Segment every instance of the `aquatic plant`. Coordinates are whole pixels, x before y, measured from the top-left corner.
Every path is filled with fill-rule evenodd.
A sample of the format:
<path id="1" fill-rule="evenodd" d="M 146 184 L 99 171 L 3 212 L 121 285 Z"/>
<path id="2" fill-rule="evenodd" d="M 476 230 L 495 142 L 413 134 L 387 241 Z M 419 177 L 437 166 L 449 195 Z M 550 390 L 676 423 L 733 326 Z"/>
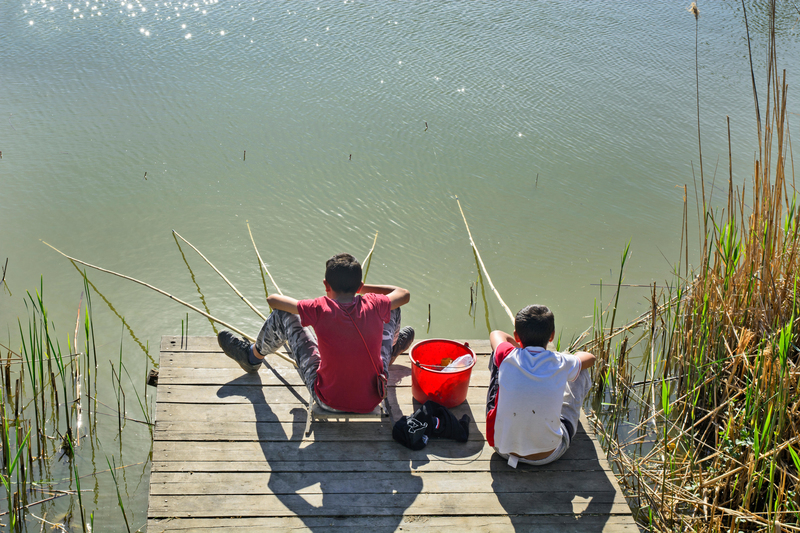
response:
<path id="1" fill-rule="evenodd" d="M 785 71 L 778 70 L 775 44 L 774 1 L 770 4 L 770 36 L 767 53 L 767 84 L 764 127 L 759 116 L 758 146 L 748 203 L 743 190 L 729 183 L 727 203 L 715 210 L 703 193 L 699 266 L 691 272 L 687 254 L 674 270 L 674 281 L 659 294 L 653 287 L 650 310 L 637 320 L 615 331 L 612 318 L 609 328 L 602 321 L 608 311 L 597 312 L 593 338 L 583 345 L 597 353 L 599 362 L 594 375 L 598 393 L 594 405 L 599 415 L 595 422 L 624 488 L 639 510 L 639 522 L 653 531 L 800 531 L 800 345 L 798 287 L 800 279 L 800 215 L 791 178 L 785 167 L 791 151 L 787 119 L 787 88 Z M 635 369 L 629 356 L 635 350 L 643 355 L 641 365 Z M 645 379 L 633 381 L 637 373 Z"/>
<path id="2" fill-rule="evenodd" d="M 114 411 L 98 399 L 97 380 L 97 354 L 90 284 L 84 274 L 84 292 L 81 296 L 73 336 L 67 338 L 65 353 L 56 335 L 56 326 L 48 314 L 43 280 L 33 294 L 28 292 L 25 301 L 28 311 L 27 321 L 18 320 L 21 350 L 17 353 L 2 345 L 7 356 L 0 359 L 0 395 L 2 399 L 0 410 L 0 480 L 6 502 L 5 511 L 0 511 L 0 528 L 8 526 L 11 531 L 29 530 L 32 521 L 38 530 L 46 524 L 62 531 L 69 530 L 75 503 L 80 521 L 80 529 L 87 532 L 93 529 L 94 512 L 88 512 L 81 484 L 86 477 L 97 477 L 98 471 L 79 473 L 78 465 L 81 460 L 81 442 L 90 447 L 85 452 L 93 454 L 98 444 L 97 415 L 109 415 Z M 121 344 L 117 366 L 112 365 L 112 388 L 117 399 L 118 436 L 120 444 L 125 421 L 133 419 L 126 415 L 124 400 L 127 390 L 121 381 L 122 371 L 128 376 L 144 420 L 136 420 L 146 425 L 152 432 L 151 407 L 145 390 L 141 395 L 127 370 Z M 67 510 L 57 521 L 47 521 L 47 515 L 58 503 L 53 500 L 67 498 Z M 83 350 L 78 346 L 83 314 Z M 123 338 L 127 323 L 122 320 Z M 88 424 L 83 423 L 84 414 L 88 419 Z M 33 513 L 40 508 L 42 516 Z M 146 387 L 144 379 L 139 386 Z"/>

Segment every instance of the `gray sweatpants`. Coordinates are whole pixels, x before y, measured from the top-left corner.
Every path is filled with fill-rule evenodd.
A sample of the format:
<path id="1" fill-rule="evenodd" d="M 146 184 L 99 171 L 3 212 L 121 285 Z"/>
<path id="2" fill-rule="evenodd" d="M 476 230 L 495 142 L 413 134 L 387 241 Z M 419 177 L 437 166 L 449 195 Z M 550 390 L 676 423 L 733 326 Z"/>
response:
<path id="1" fill-rule="evenodd" d="M 275 352 L 287 341 L 292 358 L 297 364 L 297 369 L 312 398 L 325 410 L 338 411 L 327 406 L 318 399 L 314 391 L 320 360 L 320 355 L 317 339 L 313 330 L 309 327 L 302 327 L 299 315 L 278 310 L 274 310 L 267 318 L 258 335 L 255 345 L 256 350 L 263 356 Z M 399 333 L 401 316 L 400 309 L 391 310 L 389 322 L 383 325 L 383 335 L 381 349 L 381 357 L 384 367 L 384 371 L 388 376 L 388 369 L 393 345 Z"/>

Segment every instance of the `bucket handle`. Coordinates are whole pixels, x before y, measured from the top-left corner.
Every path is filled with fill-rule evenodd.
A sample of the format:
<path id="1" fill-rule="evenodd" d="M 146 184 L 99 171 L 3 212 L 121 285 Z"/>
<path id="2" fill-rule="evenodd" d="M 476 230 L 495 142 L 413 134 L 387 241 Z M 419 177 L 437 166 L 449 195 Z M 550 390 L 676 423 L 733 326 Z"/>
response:
<path id="1" fill-rule="evenodd" d="M 442 365 L 426 365 L 412 359 L 412 362 L 419 368 L 429 370 L 440 371 L 447 367 Z M 464 341 L 462 345 L 471 351 L 468 341 Z M 477 362 L 475 357 L 473 354 L 473 360 Z"/>
<path id="2" fill-rule="evenodd" d="M 431 365 L 421 364 L 421 363 L 417 361 L 413 361 L 416 366 L 423 369 L 439 371 L 445 368 L 446 368 L 446 366 L 438 365 Z"/>

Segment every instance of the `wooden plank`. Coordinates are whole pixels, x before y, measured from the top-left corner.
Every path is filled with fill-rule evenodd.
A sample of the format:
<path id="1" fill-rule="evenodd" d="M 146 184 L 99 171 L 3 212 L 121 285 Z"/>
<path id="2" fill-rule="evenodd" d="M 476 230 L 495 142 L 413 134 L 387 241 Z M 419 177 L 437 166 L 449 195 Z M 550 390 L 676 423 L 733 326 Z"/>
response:
<path id="1" fill-rule="evenodd" d="M 458 443 L 446 440 L 435 441 L 422 450 L 412 451 L 394 442 L 358 442 L 350 446 L 318 444 L 314 443 L 301 449 L 296 442 L 276 442 L 262 443 L 250 441 L 221 442 L 185 441 L 156 441 L 153 445 L 153 456 L 163 462 L 174 461 L 185 461 L 190 458 L 194 461 L 233 462 L 243 460 L 255 466 L 267 460 L 272 466 L 277 462 L 298 463 L 308 461 L 351 462 L 355 453 L 372 461 L 402 461 L 413 462 L 440 461 L 452 464 L 451 471 L 458 471 L 460 462 L 478 460 L 483 457 L 488 463 L 495 451 L 485 443 L 472 441 L 467 443 Z M 606 459 L 594 456 L 593 443 L 584 445 L 577 444 L 569 449 L 560 461 L 536 468 L 549 470 L 580 471 L 592 469 L 611 471 Z M 579 464 L 575 459 L 584 459 Z M 505 462 L 498 458 L 500 465 Z M 592 456 L 586 457 L 591 450 Z"/>
<path id="2" fill-rule="evenodd" d="M 276 517 L 208 519 L 198 518 L 176 519 L 172 518 L 148 520 L 147 533 L 164 533 L 168 532 L 197 533 L 213 532 L 262 533 L 266 531 L 313 531 L 317 533 L 349 531 L 368 531 L 378 533 L 387 533 L 397 531 L 468 531 L 472 533 L 505 533 L 519 531 L 535 531 L 539 533 L 608 533 L 612 532 L 629 533 L 638 533 L 639 529 L 634 525 L 628 516 L 582 514 L 579 518 L 571 515 L 541 516 L 424 516 L 407 514 L 403 516 L 383 517 Z"/>
<path id="3" fill-rule="evenodd" d="M 157 405 L 156 414 L 157 425 L 170 422 L 188 420 L 212 425 L 225 422 L 250 422 L 276 420 L 298 422 L 306 406 L 291 403 L 257 404 L 242 408 L 238 407 L 234 408 L 226 404 L 196 404 L 164 402 Z M 485 424 L 485 409 L 473 411 L 467 403 L 449 410 L 458 418 L 467 413 L 475 424 Z M 411 412 L 394 411 L 395 420 L 403 415 L 411 414 Z M 403 406 L 403 409 L 411 409 L 411 406 Z M 361 423 L 357 419 L 353 423 Z"/>
<path id="4" fill-rule="evenodd" d="M 256 460 L 193 460 L 154 460 L 150 471 L 163 473 L 174 472 L 236 472 L 259 473 L 282 472 L 410 472 L 416 473 L 435 472 L 446 472 L 453 475 L 463 472 L 484 472 L 492 468 L 492 462 L 498 463 L 495 467 L 507 464 L 497 456 L 460 459 L 421 456 L 415 460 L 381 460 L 317 461 L 310 459 L 301 462 L 273 460 L 269 462 Z M 558 472 L 565 473 L 602 472 L 605 476 L 611 471 L 610 467 L 605 467 L 595 459 L 573 457 L 567 462 L 557 461 L 544 466 L 518 465 L 516 472 Z"/>
<path id="5" fill-rule="evenodd" d="M 210 336 L 194 336 L 186 338 L 182 341 L 180 336 L 162 336 L 160 352 L 180 352 L 185 351 L 208 352 L 221 352 L 216 337 Z M 487 337 L 486 339 L 470 340 L 461 339 L 456 341 L 462 343 L 467 342 L 472 350 L 477 354 L 484 354 L 491 353 L 491 348 Z M 417 338 L 415 342 L 419 342 L 425 339 Z"/>
<path id="6" fill-rule="evenodd" d="M 231 360 L 223 355 L 214 354 L 215 358 L 225 357 L 218 364 L 220 368 L 180 367 L 162 366 L 159 372 L 159 385 L 216 385 L 221 386 L 234 381 L 246 374 Z M 274 371 L 263 368 L 259 371 L 258 375 L 263 386 L 285 386 L 287 383 L 296 387 L 305 387 L 295 367 L 277 367 Z M 473 369 L 470 378 L 470 386 L 479 386 L 488 387 L 490 375 L 487 367 L 488 363 L 488 357 L 481 356 Z M 409 368 L 395 364 L 390 367 L 389 384 L 396 387 L 411 387 L 412 380 Z"/>
<path id="7" fill-rule="evenodd" d="M 224 422 L 212 425 L 190 421 L 159 422 L 154 433 L 158 441 L 183 441 L 187 440 L 223 442 L 244 441 L 275 442 L 285 441 L 346 442 L 384 441 L 391 437 L 392 424 L 388 419 L 380 423 L 375 417 L 371 419 L 355 419 L 348 422 L 331 420 L 325 421 L 319 420 L 312 423 L 313 438 L 306 438 L 302 432 L 305 427 L 305 419 L 301 424 L 297 422 Z M 583 445 L 587 448 L 586 453 L 594 453 L 593 441 L 583 431 L 575 436 L 570 447 L 579 450 Z M 477 424 L 472 423 L 470 427 L 469 440 L 479 442 L 485 441 L 485 423 Z M 430 441 L 429 446 L 442 442 L 434 439 Z"/>
<path id="8" fill-rule="evenodd" d="M 573 505 L 576 494 L 547 492 L 527 493 L 511 493 L 503 495 L 503 503 L 493 494 L 412 494 L 331 493 L 325 492 L 320 499 L 312 499 L 313 504 L 299 494 L 221 495 L 189 495 L 151 496 L 149 517 L 154 518 L 179 517 L 211 517 L 223 515 L 220 510 L 226 510 L 236 517 L 284 516 L 298 514 L 305 516 L 340 516 L 344 513 L 348 516 L 380 516 L 409 514 L 438 516 L 443 514 L 472 516 L 479 510 L 481 515 L 507 515 L 512 508 L 513 514 L 534 515 L 571 514 L 575 511 Z M 580 498 L 591 500 L 586 511 L 591 514 L 618 514 L 630 511 L 628 505 L 622 496 L 611 491 L 580 491 Z"/>
<path id="9" fill-rule="evenodd" d="M 327 473 L 324 478 L 326 493 L 351 493 L 358 488 L 357 483 L 367 483 L 371 494 L 420 493 L 420 484 L 424 480 L 424 494 L 447 493 L 462 493 L 567 492 L 574 494 L 585 491 L 596 492 L 609 488 L 603 471 L 591 472 L 586 475 L 566 475 L 559 471 L 519 473 L 510 469 L 500 468 L 496 471 L 461 472 L 455 477 L 452 472 L 426 472 L 423 479 L 421 473 L 401 472 L 378 472 L 364 471 Z M 153 495 L 182 495 L 199 494 L 203 495 L 260 494 L 323 494 L 318 472 L 273 472 L 270 476 L 262 473 L 200 472 L 156 472 L 150 477 L 154 487 Z"/>
<path id="10" fill-rule="evenodd" d="M 244 374 L 233 383 L 222 385 L 175 385 L 159 384 L 159 393 L 163 392 L 164 396 L 159 395 L 159 402 L 175 402 L 193 404 L 212 403 L 235 404 L 248 404 L 257 403 L 271 405 L 279 403 L 305 404 L 309 396 L 309 392 L 305 386 L 292 387 L 259 385 L 259 375 Z M 388 395 L 393 406 L 398 405 L 411 407 L 413 400 L 412 392 L 410 387 L 397 388 L 390 386 Z M 471 386 L 468 390 L 466 402 L 474 408 L 485 410 L 487 387 Z M 410 414 L 415 410 L 412 409 L 405 414 Z"/>

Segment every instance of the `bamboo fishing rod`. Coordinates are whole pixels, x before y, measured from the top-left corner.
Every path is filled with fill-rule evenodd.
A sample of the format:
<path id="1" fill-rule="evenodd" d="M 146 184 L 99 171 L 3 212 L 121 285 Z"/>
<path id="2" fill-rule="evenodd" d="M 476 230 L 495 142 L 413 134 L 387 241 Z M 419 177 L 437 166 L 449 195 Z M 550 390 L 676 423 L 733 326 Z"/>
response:
<path id="1" fill-rule="evenodd" d="M 245 221 L 248 228 L 248 231 L 258 259 L 261 266 L 266 273 L 280 295 L 283 295 L 283 293 L 273 278 L 266 265 L 263 261 L 258 250 L 253 237 L 251 229 L 249 225 L 249 221 Z"/>
<path id="2" fill-rule="evenodd" d="M 361 265 L 365 265 L 365 269 L 363 278 L 363 282 L 365 283 L 371 263 L 371 259 L 375 248 L 379 232 L 376 231 L 372 246 L 364 261 Z"/>
<path id="3" fill-rule="evenodd" d="M 225 275 L 216 268 L 199 250 L 193 245 L 174 230 L 172 230 L 173 234 L 182 240 L 187 244 L 203 258 L 210 267 L 222 277 L 222 278 L 229 286 L 240 298 L 243 301 L 263 320 L 266 320 L 266 316 L 262 313 L 250 302 L 247 299 L 228 279 Z"/>
<path id="4" fill-rule="evenodd" d="M 213 321 L 218 323 L 240 335 L 251 342 L 255 342 L 256 339 L 248 335 L 237 328 L 182 300 L 152 285 L 129 276 L 96 266 L 70 256 L 59 250 L 45 241 L 40 241 L 44 244 L 71 261 L 75 263 L 79 263 L 93 269 L 120 277 L 144 286 L 159 293 Z M 295 361 L 287 356 L 275 351 L 276 355 L 296 366 Z"/>
<path id="5" fill-rule="evenodd" d="M 505 303 L 497 290 L 494 286 L 479 252 L 474 241 L 461 205 L 458 197 L 456 195 L 456 200 L 467 230 L 470 242 L 482 269 L 486 277 L 488 283 L 491 289 L 494 293 L 511 320 L 512 324 L 514 324 L 515 320 L 514 316 L 511 311 Z"/>

